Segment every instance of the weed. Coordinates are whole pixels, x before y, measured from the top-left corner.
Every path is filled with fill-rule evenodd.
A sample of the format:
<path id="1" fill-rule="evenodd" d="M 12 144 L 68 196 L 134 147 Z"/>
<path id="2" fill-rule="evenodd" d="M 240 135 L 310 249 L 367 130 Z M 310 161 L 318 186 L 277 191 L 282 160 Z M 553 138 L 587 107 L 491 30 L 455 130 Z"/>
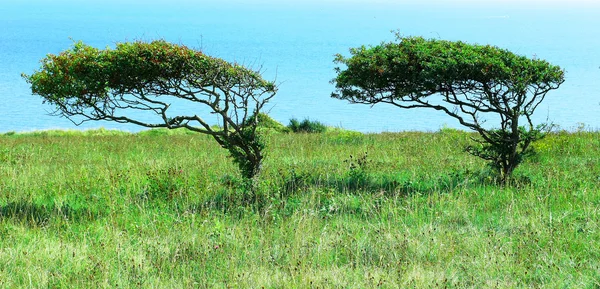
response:
<path id="1" fill-rule="evenodd" d="M 368 158 L 368 153 L 364 151 L 364 153 L 355 157 L 351 154 L 349 158 L 343 161 L 348 165 L 348 185 L 353 189 L 357 189 L 363 187 L 369 182 L 369 177 L 368 168 L 371 162 Z"/>
<path id="2" fill-rule="evenodd" d="M 186 192 L 186 184 L 184 176 L 184 169 L 177 167 L 172 167 L 165 169 L 148 171 L 146 174 L 147 181 L 141 197 L 145 199 L 159 199 L 167 201 L 172 200 L 177 197 L 180 196 Z"/>

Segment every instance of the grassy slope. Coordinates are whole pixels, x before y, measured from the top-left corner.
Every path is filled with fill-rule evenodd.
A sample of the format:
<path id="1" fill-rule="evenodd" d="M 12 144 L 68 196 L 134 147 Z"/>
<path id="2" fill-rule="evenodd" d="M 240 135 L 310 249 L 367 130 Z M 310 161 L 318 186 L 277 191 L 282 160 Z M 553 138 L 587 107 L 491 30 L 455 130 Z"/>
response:
<path id="1" fill-rule="evenodd" d="M 597 288 L 600 284 L 600 133 L 555 134 L 536 144 L 539 154 L 517 170 L 518 184 L 503 189 L 491 183 L 482 162 L 461 152 L 460 146 L 468 141 L 468 134 L 447 130 L 436 133 L 408 133 L 363 135 L 345 132 L 310 135 L 279 134 L 269 136 L 269 154 L 257 197 L 237 191 L 237 171 L 222 149 L 206 136 L 152 133 L 129 135 L 105 131 L 93 133 L 46 133 L 0 136 L 0 288 L 94 288 L 98 287 L 183 288 L 241 287 L 246 288 L 373 288 Z"/>

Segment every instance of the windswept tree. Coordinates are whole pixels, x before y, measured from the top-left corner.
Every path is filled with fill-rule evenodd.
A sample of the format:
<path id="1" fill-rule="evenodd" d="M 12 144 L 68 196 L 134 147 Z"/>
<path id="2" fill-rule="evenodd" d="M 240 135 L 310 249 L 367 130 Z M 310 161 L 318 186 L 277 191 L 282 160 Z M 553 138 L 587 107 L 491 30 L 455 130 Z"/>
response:
<path id="1" fill-rule="evenodd" d="M 56 108 L 55 114 L 68 118 L 78 125 L 86 121 L 106 120 L 121 123 L 129 123 L 150 128 L 187 129 L 212 136 L 222 147 L 227 149 L 246 178 L 254 178 L 259 172 L 262 164 L 264 144 L 257 133 L 257 117 L 266 104 L 275 94 L 277 89 L 274 82 L 263 80 L 259 72 L 209 56 L 185 46 L 173 44 L 161 40 L 150 42 L 118 43 L 115 49 L 100 50 L 80 42 L 58 55 L 49 55 L 43 60 L 41 69 L 32 74 L 23 76 L 31 86 L 32 91 Z M 172 108 L 174 102 L 183 102 L 190 106 L 198 105 L 198 111 L 187 113 Z"/>
<path id="2" fill-rule="evenodd" d="M 498 170 L 502 183 L 506 182 L 516 167 L 531 150 L 530 144 L 543 136 L 550 126 L 546 124 L 534 125 L 532 115 L 549 91 L 556 89 L 564 82 L 564 70 L 543 60 L 519 56 L 498 47 L 415 37 L 402 37 L 398 35 L 397 41 L 376 46 L 351 49 L 351 58 L 337 55 L 335 62 L 346 67 L 336 68 L 337 76 L 333 81 L 337 88 L 331 97 L 347 100 L 352 103 L 370 104 L 384 103 L 403 108 L 429 108 L 444 112 L 466 127 L 478 133 L 477 144 L 465 148 L 469 153 L 489 161 Z M 485 121 L 500 121 L 496 126 L 488 127 Z"/>

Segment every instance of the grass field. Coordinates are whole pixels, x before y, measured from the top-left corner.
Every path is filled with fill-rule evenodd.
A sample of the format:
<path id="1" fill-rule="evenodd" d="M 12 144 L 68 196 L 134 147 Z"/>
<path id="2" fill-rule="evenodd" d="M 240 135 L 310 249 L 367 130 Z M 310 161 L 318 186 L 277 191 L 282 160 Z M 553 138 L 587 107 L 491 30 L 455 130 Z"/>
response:
<path id="1" fill-rule="evenodd" d="M 265 168 L 255 194 L 243 192 L 237 168 L 218 145 L 207 136 L 177 132 L 151 131 L 133 135 L 114 131 L 11 133 L 0 136 L 0 288 L 458 288 L 600 288 L 600 132 L 553 133 L 535 145 L 537 153 L 517 169 L 512 185 L 504 187 L 496 185 L 484 162 L 463 152 L 460 148 L 470 140 L 468 133 L 445 129 L 438 132 L 418 132 L 367 134 L 339 131 L 316 134 L 269 134 Z"/>

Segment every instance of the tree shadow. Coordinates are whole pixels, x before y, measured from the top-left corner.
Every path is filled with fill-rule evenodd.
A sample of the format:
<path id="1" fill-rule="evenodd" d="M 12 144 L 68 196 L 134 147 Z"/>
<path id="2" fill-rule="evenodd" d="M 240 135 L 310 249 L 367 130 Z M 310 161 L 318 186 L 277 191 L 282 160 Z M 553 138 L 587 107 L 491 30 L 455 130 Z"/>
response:
<path id="1" fill-rule="evenodd" d="M 76 207 L 69 204 L 64 204 L 60 206 L 56 206 L 55 204 L 38 204 L 28 201 L 19 200 L 21 201 L 13 201 L 4 205 L 0 205 L 0 218 L 5 219 L 10 219 L 18 223 L 24 223 L 30 226 L 46 226 L 53 220 L 58 218 L 71 222 L 83 222 L 96 220 L 102 216 L 101 212 L 82 207 Z"/>
<path id="2" fill-rule="evenodd" d="M 379 195 L 384 195 L 388 197 L 404 197 L 416 194 L 426 194 L 438 192 L 446 192 L 454 190 L 459 187 L 465 187 L 478 184 L 483 184 L 486 182 L 471 172 L 467 171 L 454 171 L 449 173 L 431 177 L 409 177 L 398 174 L 386 174 L 352 173 L 331 177 L 324 179 L 318 176 L 313 176 L 308 173 L 300 174 L 293 172 L 285 177 L 282 186 L 282 191 L 287 195 L 291 195 L 298 192 L 313 187 L 333 190 L 338 193 L 351 194 L 375 193 Z"/>
<path id="3" fill-rule="evenodd" d="M 200 213 L 219 212 L 233 216 L 242 216 L 247 212 L 263 213 L 267 211 L 285 210 L 287 206 L 298 207 L 304 195 L 315 192 L 320 203 L 327 203 L 327 199 L 335 199 L 336 195 L 355 196 L 373 195 L 374 199 L 387 198 L 404 198 L 416 195 L 445 194 L 458 190 L 468 190 L 491 186 L 496 187 L 501 185 L 491 172 L 487 170 L 477 170 L 459 169 L 435 175 L 415 176 L 407 174 L 354 172 L 326 177 L 317 172 L 292 170 L 286 171 L 279 171 L 278 177 L 263 182 L 263 186 L 254 191 L 248 190 L 237 180 L 229 178 L 224 179 L 222 188 L 209 195 L 205 196 L 201 201 L 186 207 L 186 211 L 192 213 Z M 520 178 L 510 185 L 515 186 L 525 186 L 530 184 L 527 178 Z"/>
<path id="4" fill-rule="evenodd" d="M 442 175 L 432 179 L 426 178 L 418 178 L 394 175 L 346 174 L 338 176 L 324 178 L 320 175 L 309 172 L 291 170 L 287 172 L 280 172 L 279 177 L 265 182 L 263 186 L 254 191 L 243 188 L 238 181 L 226 178 L 221 189 L 217 190 L 212 194 L 206 196 L 200 201 L 186 207 L 186 212 L 193 213 L 219 212 L 236 216 L 241 216 L 248 212 L 263 212 L 267 210 L 278 210 L 298 201 L 308 192 L 328 192 L 324 195 L 336 194 L 355 195 L 370 194 L 387 197 L 405 197 L 416 194 L 426 194 L 448 192 L 457 188 L 470 185 L 469 176 L 465 173 L 459 172 Z"/>

